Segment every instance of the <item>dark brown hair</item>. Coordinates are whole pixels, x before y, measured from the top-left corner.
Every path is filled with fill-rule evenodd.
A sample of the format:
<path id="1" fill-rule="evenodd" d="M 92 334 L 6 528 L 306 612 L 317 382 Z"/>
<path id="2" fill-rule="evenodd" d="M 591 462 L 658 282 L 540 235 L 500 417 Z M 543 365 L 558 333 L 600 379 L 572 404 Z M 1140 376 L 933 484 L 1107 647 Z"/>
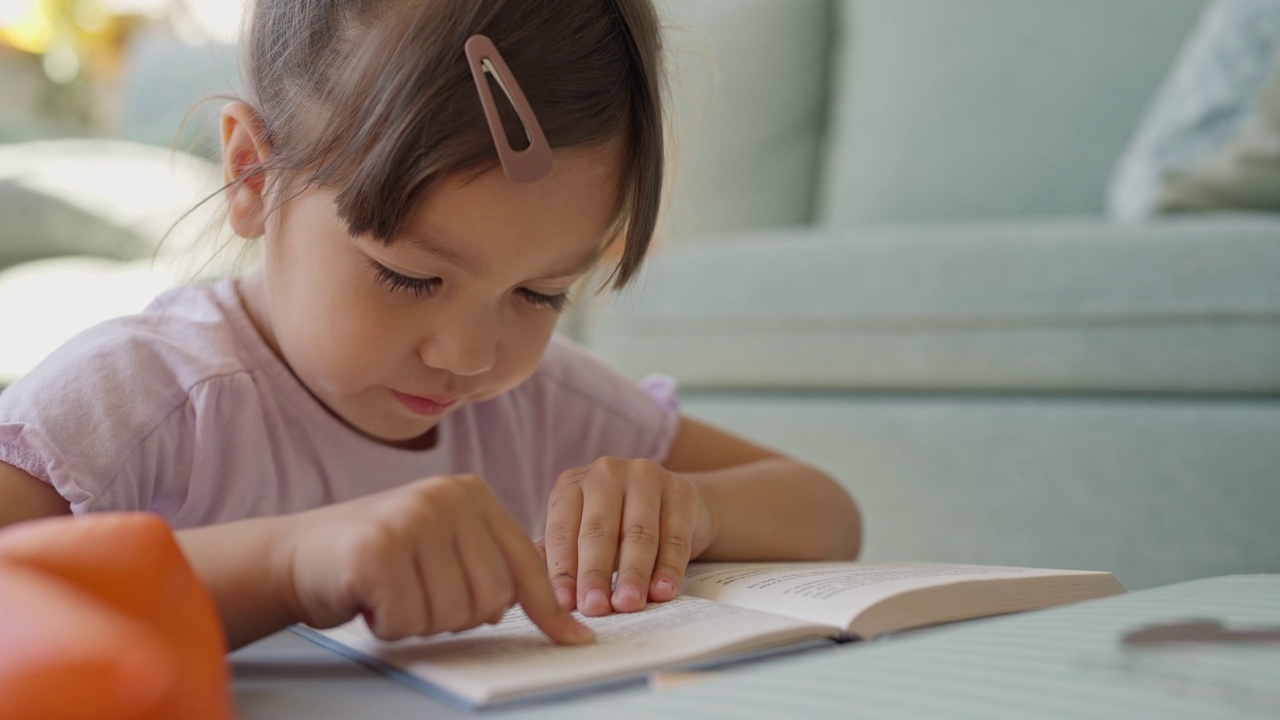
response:
<path id="1" fill-rule="evenodd" d="M 256 0 L 244 51 L 246 98 L 260 116 L 270 148 L 267 161 L 253 171 L 336 188 L 338 211 L 354 235 L 368 235 L 392 243 L 426 194 L 447 175 L 498 166 L 497 155 L 463 50 L 467 38 L 478 33 L 487 35 L 501 52 L 524 91 L 552 147 L 592 146 L 624 138 L 621 190 L 615 233 L 627 232 L 620 260 L 613 272 L 614 287 L 626 285 L 641 264 L 656 225 L 662 189 L 664 153 L 659 24 L 650 0 Z M 519 149 L 525 142 L 522 128 L 512 109 L 500 103 L 511 144 Z"/>

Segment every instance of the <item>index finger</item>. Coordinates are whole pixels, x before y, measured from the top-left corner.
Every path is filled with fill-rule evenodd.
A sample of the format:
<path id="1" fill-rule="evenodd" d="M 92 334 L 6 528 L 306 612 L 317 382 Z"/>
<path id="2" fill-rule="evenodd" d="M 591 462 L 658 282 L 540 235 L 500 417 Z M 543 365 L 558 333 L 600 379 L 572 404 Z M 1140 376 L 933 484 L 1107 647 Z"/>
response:
<path id="1" fill-rule="evenodd" d="M 486 521 L 505 559 L 515 585 L 516 596 L 530 620 L 551 639 L 560 644 L 580 644 L 593 641 L 595 637 L 592 631 L 578 621 L 556 601 L 543 559 L 517 522 L 497 503 L 496 498 L 490 498 L 490 503 L 485 509 Z"/>

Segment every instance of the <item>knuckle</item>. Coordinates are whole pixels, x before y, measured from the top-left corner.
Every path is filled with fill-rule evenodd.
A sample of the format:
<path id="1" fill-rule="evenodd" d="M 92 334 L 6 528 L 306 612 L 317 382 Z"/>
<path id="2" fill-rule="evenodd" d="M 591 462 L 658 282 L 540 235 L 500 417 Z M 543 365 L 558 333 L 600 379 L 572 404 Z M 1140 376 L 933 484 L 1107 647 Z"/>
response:
<path id="1" fill-rule="evenodd" d="M 617 534 L 617 527 L 614 523 L 601 520 L 591 520 L 583 524 L 579 531 L 579 540 L 592 541 L 612 541 L 616 540 Z"/>
<path id="2" fill-rule="evenodd" d="M 628 462 L 633 465 L 635 469 L 646 471 L 666 470 L 658 462 L 645 458 L 631 459 Z"/>
<path id="3" fill-rule="evenodd" d="M 612 572 L 599 569 L 583 570 L 579 576 L 581 583 L 587 585 L 603 585 L 608 586 L 612 580 Z"/>
<path id="4" fill-rule="evenodd" d="M 564 523 L 555 523 L 547 529 L 544 539 L 544 546 L 549 549 L 576 545 L 578 538 L 577 532 L 570 526 Z"/>
<path id="5" fill-rule="evenodd" d="M 693 483 L 678 475 L 669 472 L 664 483 L 665 490 L 675 499 L 685 501 L 690 500 L 698 495 Z"/>
<path id="6" fill-rule="evenodd" d="M 444 475 L 428 478 L 417 485 L 422 497 L 436 501 L 457 502 L 465 500 L 475 493 L 485 491 L 487 487 L 482 479 L 474 475 Z"/>
<path id="7" fill-rule="evenodd" d="M 580 485 L 585 477 L 589 474 L 591 467 L 589 465 L 568 470 L 562 473 L 557 480 L 556 485 L 560 493 L 566 492 L 570 488 Z"/>
<path id="8" fill-rule="evenodd" d="M 602 475 L 614 477 L 625 477 L 641 466 L 639 464 L 645 462 L 641 460 L 630 459 L 613 456 L 605 456 L 598 460 L 600 470 Z"/>
<path id="9" fill-rule="evenodd" d="M 615 473 L 624 461 L 619 458 L 612 456 L 601 456 L 584 467 L 586 477 L 593 480 L 597 480 L 601 478 Z"/>
<path id="10" fill-rule="evenodd" d="M 624 542 L 643 545 L 656 545 L 658 537 L 656 529 L 653 525 L 645 523 L 634 523 L 627 526 L 624 532 Z"/>
<path id="11" fill-rule="evenodd" d="M 683 535 L 674 534 L 667 537 L 663 540 L 664 549 L 670 554 L 683 557 L 688 555 L 691 550 L 691 545 L 690 538 Z"/>
<path id="12" fill-rule="evenodd" d="M 641 567 L 625 567 L 619 569 L 618 574 L 619 583 L 628 582 L 642 586 L 646 585 L 652 573 L 652 569 Z"/>
<path id="13" fill-rule="evenodd" d="M 551 582 L 555 586 L 571 584 L 575 584 L 577 579 L 576 573 L 569 569 L 561 569 L 557 567 L 552 569 L 549 574 Z"/>
<path id="14" fill-rule="evenodd" d="M 655 575 L 663 575 L 676 578 L 682 578 L 687 568 L 685 565 L 679 565 L 668 562 L 661 562 L 655 568 Z"/>
<path id="15" fill-rule="evenodd" d="M 452 506 L 466 502 L 471 492 L 470 482 L 463 476 L 451 476 L 440 483 L 436 492 L 440 499 Z"/>
<path id="16" fill-rule="evenodd" d="M 439 521 L 438 514 L 432 504 L 424 501 L 421 497 L 417 497 L 413 503 L 396 503 L 384 508 L 379 517 L 379 523 L 386 535 L 402 539 L 416 528 L 430 527 Z M 388 541 L 394 538 L 388 537 Z"/>

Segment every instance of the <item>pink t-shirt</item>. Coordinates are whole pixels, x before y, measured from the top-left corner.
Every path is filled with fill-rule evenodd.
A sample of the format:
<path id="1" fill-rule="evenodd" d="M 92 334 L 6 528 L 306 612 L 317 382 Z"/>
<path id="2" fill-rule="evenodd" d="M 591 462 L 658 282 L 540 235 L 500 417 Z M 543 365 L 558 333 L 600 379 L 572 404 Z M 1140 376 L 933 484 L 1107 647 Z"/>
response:
<path id="1" fill-rule="evenodd" d="M 315 400 L 264 342 L 245 313 L 231 279 L 169 291 L 139 315 L 109 321 L 78 335 L 0 395 L 0 459 L 49 483 L 69 501 L 74 512 L 144 510 L 158 513 L 179 528 L 299 511 L 372 493 L 436 474 L 475 474 L 485 479 L 508 510 L 536 537 L 543 533 L 548 492 L 561 472 L 607 455 L 664 461 L 678 425 L 674 386 L 660 377 L 638 383 L 569 341 L 554 338 L 534 375 L 512 391 L 483 403 L 462 407 L 441 421 L 436 445 L 430 450 L 401 450 L 369 440 L 344 425 Z"/>

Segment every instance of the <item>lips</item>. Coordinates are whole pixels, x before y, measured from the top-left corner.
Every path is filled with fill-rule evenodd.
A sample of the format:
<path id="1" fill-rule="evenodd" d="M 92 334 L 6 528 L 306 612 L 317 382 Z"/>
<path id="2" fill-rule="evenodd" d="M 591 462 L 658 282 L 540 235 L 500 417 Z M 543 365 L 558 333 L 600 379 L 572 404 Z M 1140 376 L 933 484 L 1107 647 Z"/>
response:
<path id="1" fill-rule="evenodd" d="M 398 401 L 413 413 L 423 416 L 438 416 L 444 413 L 457 402 L 457 398 L 417 396 L 397 391 L 391 391 Z"/>

